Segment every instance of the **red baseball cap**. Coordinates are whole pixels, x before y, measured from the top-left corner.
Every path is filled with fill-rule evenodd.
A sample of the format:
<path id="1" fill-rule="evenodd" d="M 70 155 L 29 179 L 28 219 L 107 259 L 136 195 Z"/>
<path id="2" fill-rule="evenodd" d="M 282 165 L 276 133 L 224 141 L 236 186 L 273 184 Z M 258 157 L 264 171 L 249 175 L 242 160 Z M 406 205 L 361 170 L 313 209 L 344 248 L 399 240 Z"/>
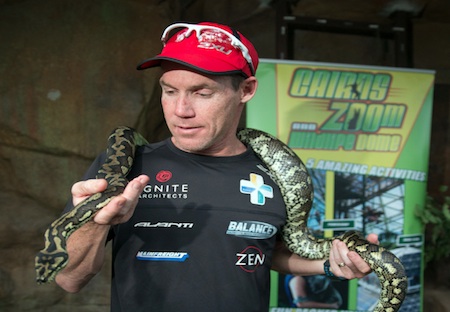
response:
<path id="1" fill-rule="evenodd" d="M 164 45 L 161 53 L 154 57 L 143 61 L 137 67 L 138 70 L 159 66 L 163 60 L 175 62 L 191 68 L 197 71 L 208 74 L 217 75 L 241 74 L 247 77 L 254 76 L 259 62 L 258 55 L 252 43 L 240 33 L 227 26 L 215 23 L 207 22 L 203 22 L 198 24 L 176 23 L 167 27 L 163 34 L 161 39 Z M 168 39 L 170 30 L 181 28 L 178 32 Z"/>

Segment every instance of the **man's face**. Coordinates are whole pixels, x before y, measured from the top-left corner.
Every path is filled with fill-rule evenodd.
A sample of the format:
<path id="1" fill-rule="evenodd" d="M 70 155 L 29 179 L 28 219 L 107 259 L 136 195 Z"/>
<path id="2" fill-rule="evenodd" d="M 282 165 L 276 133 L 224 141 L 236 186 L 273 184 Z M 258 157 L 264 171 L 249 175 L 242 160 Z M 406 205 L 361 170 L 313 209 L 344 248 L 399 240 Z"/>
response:
<path id="1" fill-rule="evenodd" d="M 236 137 L 236 130 L 244 104 L 245 96 L 242 87 L 237 90 L 233 89 L 230 77 L 202 75 L 185 67 L 171 63 L 162 64 L 163 73 L 160 79 L 160 83 L 162 90 L 161 102 L 166 122 L 172 134 L 172 142 L 181 150 L 192 153 L 214 156 L 228 156 L 242 153 L 245 149 Z"/>

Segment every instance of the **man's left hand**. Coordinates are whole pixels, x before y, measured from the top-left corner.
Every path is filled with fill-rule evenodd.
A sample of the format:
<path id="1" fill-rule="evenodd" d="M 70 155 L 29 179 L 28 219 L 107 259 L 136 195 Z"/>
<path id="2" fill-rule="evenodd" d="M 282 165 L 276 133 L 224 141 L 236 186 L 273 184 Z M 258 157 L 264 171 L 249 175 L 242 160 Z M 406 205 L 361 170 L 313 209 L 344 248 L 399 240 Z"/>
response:
<path id="1" fill-rule="evenodd" d="M 367 263 L 355 252 L 349 250 L 345 243 L 339 240 L 334 240 L 332 246 L 330 253 L 330 259 L 329 259 L 331 270 L 334 275 L 339 277 L 343 277 L 347 279 L 360 278 L 366 275 L 371 272 L 371 269 Z M 370 234 L 366 237 L 368 241 L 374 244 L 379 244 L 378 240 L 378 236 L 375 234 Z"/>

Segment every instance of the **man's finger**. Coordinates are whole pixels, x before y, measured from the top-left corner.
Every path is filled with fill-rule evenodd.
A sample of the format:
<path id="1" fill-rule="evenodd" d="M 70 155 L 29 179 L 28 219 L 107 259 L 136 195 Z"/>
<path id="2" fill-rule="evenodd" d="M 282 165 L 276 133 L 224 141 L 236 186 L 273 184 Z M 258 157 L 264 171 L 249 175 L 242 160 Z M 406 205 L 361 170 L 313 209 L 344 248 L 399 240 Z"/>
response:
<path id="1" fill-rule="evenodd" d="M 375 244 L 379 245 L 377 244 L 379 244 L 378 237 L 378 235 L 373 233 L 367 235 L 367 240 L 372 243 Z"/>
<path id="2" fill-rule="evenodd" d="M 141 175 L 129 182 L 122 195 L 129 200 L 133 201 L 137 201 L 144 188 L 150 180 L 148 176 L 144 175 Z"/>
<path id="3" fill-rule="evenodd" d="M 135 207 L 138 201 L 140 195 L 147 184 L 149 180 L 148 176 L 142 175 L 129 182 L 125 189 L 123 193 L 112 199 L 111 202 L 98 212 L 94 218 L 94 221 L 100 224 L 109 224 L 111 225 L 126 222 L 131 216 L 134 212 Z"/>
<path id="4" fill-rule="evenodd" d="M 72 194 L 73 195 L 77 197 L 82 197 L 89 196 L 96 193 L 100 192 L 106 189 L 107 185 L 107 181 L 104 179 L 91 179 L 84 181 L 80 181 L 78 182 L 73 185 L 71 190 Z"/>
<path id="5" fill-rule="evenodd" d="M 120 195 L 111 200 L 107 205 L 97 212 L 94 218 L 94 222 L 104 225 L 112 225 L 114 219 L 119 219 L 127 212 L 123 210 L 126 205 L 127 199 Z"/>
<path id="6" fill-rule="evenodd" d="M 366 274 L 370 273 L 371 269 L 369 265 L 361 258 L 359 254 L 358 255 L 355 251 L 351 251 L 348 253 L 348 257 L 352 262 L 353 264 L 360 273 Z"/>

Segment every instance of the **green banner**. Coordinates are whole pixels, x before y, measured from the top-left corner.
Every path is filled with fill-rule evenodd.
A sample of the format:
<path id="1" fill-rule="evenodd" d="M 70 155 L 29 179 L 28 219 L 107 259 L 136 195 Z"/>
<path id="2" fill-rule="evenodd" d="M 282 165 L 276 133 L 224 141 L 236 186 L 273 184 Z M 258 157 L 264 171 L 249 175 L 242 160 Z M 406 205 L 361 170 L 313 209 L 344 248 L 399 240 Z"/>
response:
<path id="1" fill-rule="evenodd" d="M 400 311 L 422 311 L 423 262 L 422 257 L 423 227 L 415 215 L 415 210 L 423 208 L 425 201 L 430 138 L 434 72 L 423 70 L 302 62 L 291 62 L 263 59 L 259 65 L 257 77 L 259 84 L 256 96 L 247 106 L 247 126 L 269 132 L 288 144 L 300 157 L 307 166 L 313 181 L 315 194 L 313 207 L 309 215 L 308 225 L 318 237 L 331 237 L 350 229 L 379 234 L 380 243 L 396 254 L 403 262 L 408 274 L 408 294 Z M 271 311 L 371 311 L 379 296 L 378 278 L 372 273 L 362 279 L 342 282 L 330 282 L 321 276 L 305 277 L 273 274 L 272 284 Z"/>

